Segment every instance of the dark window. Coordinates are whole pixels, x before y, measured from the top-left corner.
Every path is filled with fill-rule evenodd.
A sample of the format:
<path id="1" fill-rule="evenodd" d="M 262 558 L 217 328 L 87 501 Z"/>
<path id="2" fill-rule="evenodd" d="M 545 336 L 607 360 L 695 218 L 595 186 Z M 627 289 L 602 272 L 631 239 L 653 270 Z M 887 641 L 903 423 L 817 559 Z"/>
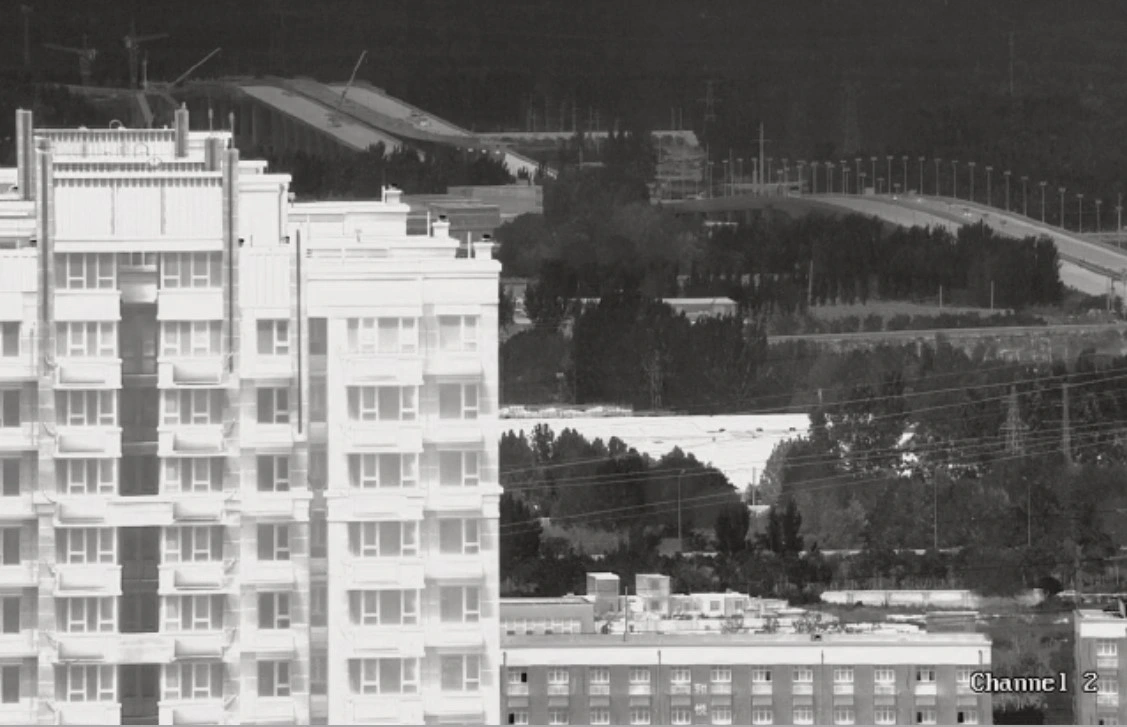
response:
<path id="1" fill-rule="evenodd" d="M 327 318 L 309 318 L 309 346 L 311 355 L 327 355 Z"/>
<path id="2" fill-rule="evenodd" d="M 20 565 L 20 530 L 16 528 L 7 528 L 2 531 L 2 537 L 0 537 L 0 548 L 2 548 L 3 565 Z"/>
<path id="3" fill-rule="evenodd" d="M 5 666 L 0 668 L 0 700 L 4 703 L 16 703 L 20 701 L 20 666 Z"/>
<path id="4" fill-rule="evenodd" d="M 5 597 L 2 599 L 2 629 L 3 633 L 18 633 L 21 627 L 20 620 L 20 597 Z"/>
<path id="5" fill-rule="evenodd" d="M 8 458 L 3 460 L 0 466 L 0 479 L 2 479 L 2 496 L 18 496 L 20 493 L 20 459 Z"/>
<path id="6" fill-rule="evenodd" d="M 20 391 L 16 390 L 4 390 L 2 397 L 2 411 L 0 411 L 0 416 L 2 419 L 0 426 L 9 427 L 16 427 L 20 426 Z"/>
<path id="7" fill-rule="evenodd" d="M 20 324 L 17 322 L 5 322 L 0 325 L 0 355 L 7 357 L 14 357 L 19 355 L 19 332 Z"/>

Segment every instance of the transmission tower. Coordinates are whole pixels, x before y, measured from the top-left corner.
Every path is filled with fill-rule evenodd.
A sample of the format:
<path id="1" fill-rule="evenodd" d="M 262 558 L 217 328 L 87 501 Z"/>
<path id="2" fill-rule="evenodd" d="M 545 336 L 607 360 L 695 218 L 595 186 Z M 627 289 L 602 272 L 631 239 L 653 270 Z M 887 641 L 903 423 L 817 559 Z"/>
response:
<path id="1" fill-rule="evenodd" d="M 1016 387 L 1012 387 L 1008 397 L 1007 418 L 1001 429 L 1005 437 L 1007 454 L 1014 455 L 1020 455 L 1024 453 L 1025 435 L 1028 428 L 1021 419 L 1018 397 Z"/>

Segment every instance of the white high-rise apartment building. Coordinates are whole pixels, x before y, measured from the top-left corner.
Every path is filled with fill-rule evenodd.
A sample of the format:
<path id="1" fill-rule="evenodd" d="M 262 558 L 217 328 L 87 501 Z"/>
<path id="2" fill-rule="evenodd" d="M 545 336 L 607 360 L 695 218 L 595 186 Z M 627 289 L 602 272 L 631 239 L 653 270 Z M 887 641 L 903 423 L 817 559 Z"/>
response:
<path id="1" fill-rule="evenodd" d="M 484 242 L 463 259 L 441 219 L 430 236 L 406 236 L 407 208 L 391 188 L 380 202 L 293 203 L 287 175 L 267 173 L 265 162 L 241 161 L 227 132 L 189 132 L 187 111 L 179 111 L 174 129 L 36 129 L 29 111 L 17 112 L 18 167 L 0 173 L 0 724 L 380 724 L 497 723 L 499 719 L 498 532 L 497 442 L 486 438 L 497 409 L 497 263 Z"/>

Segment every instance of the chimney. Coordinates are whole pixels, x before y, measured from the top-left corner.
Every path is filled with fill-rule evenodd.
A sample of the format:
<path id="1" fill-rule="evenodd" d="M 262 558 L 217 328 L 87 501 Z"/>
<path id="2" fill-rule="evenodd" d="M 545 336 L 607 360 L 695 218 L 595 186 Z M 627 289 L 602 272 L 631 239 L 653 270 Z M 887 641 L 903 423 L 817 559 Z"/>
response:
<path id="1" fill-rule="evenodd" d="M 37 180 L 42 187 L 41 193 L 35 196 L 40 198 L 40 202 L 37 206 L 37 229 L 36 236 L 37 244 L 43 244 L 45 250 L 50 250 L 52 246 L 47 243 L 53 241 L 55 225 L 53 203 L 53 154 L 50 142 L 45 139 L 39 142 L 36 156 L 32 157 L 34 163 L 39 165 L 39 173 L 33 177 L 29 172 L 29 176 L 33 182 Z"/>
<path id="2" fill-rule="evenodd" d="M 473 257 L 480 259 L 492 259 L 492 255 L 494 244 L 490 234 L 485 234 L 480 241 L 473 243 Z"/>
<path id="3" fill-rule="evenodd" d="M 450 224 L 446 215 L 440 215 L 438 220 L 433 224 L 432 237 L 437 238 L 450 238 Z"/>
<path id="4" fill-rule="evenodd" d="M 224 140 L 216 137 L 210 137 L 206 140 L 205 149 L 205 169 L 208 171 L 221 171 L 224 152 Z"/>
<path id="5" fill-rule="evenodd" d="M 383 192 L 383 201 L 387 204 L 400 204 L 401 202 L 402 191 L 393 185 L 392 186 L 384 187 Z"/>
<path id="6" fill-rule="evenodd" d="M 175 130 L 175 157 L 181 159 L 188 157 L 189 137 L 189 114 L 186 104 L 182 103 L 180 107 L 175 112 L 174 126 Z"/>
<path id="7" fill-rule="evenodd" d="M 17 183 L 22 200 L 34 200 L 36 196 L 34 187 L 36 158 L 35 153 L 33 123 L 33 114 L 31 110 L 17 109 L 16 116 Z"/>

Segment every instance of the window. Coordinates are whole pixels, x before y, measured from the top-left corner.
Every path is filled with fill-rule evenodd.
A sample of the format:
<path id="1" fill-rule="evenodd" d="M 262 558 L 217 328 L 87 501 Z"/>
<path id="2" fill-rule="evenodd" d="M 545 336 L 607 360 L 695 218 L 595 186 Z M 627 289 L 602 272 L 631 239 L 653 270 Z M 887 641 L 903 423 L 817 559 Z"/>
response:
<path id="1" fill-rule="evenodd" d="M 389 626 L 416 625 L 418 621 L 418 607 L 419 593 L 414 590 L 369 590 L 349 592 L 350 613 L 353 624 L 368 626 Z"/>
<path id="2" fill-rule="evenodd" d="M 0 702 L 10 704 L 20 702 L 20 678 L 21 667 L 17 665 L 11 665 L 9 666 L 0 666 Z"/>
<path id="3" fill-rule="evenodd" d="M 813 670 L 807 667 L 794 667 L 793 681 L 796 683 L 813 683 Z"/>
<path id="4" fill-rule="evenodd" d="M 117 631 L 116 597 L 100 598 L 88 597 L 86 598 L 56 598 L 57 622 L 61 630 L 70 633 L 103 633 Z"/>
<path id="5" fill-rule="evenodd" d="M 854 669 L 851 667 L 836 667 L 833 671 L 834 684 L 844 685 L 845 684 L 852 685 L 854 681 Z"/>
<path id="6" fill-rule="evenodd" d="M 327 544 L 328 540 L 327 525 L 327 513 L 324 511 L 312 511 L 310 518 L 310 557 L 317 558 L 323 558 L 327 557 Z"/>
<path id="7" fill-rule="evenodd" d="M 439 419 L 475 420 L 478 415 L 478 384 L 466 384 L 439 384 Z"/>
<path id="8" fill-rule="evenodd" d="M 772 673 L 770 669 L 760 668 L 754 668 L 752 671 L 752 684 L 770 684 L 772 680 Z"/>
<path id="9" fill-rule="evenodd" d="M 114 528 L 61 528 L 56 530 L 56 539 L 57 559 L 61 564 L 84 565 L 100 563 L 111 564 L 116 562 L 116 541 Z M 3 544 L 7 547 L 7 538 Z M 7 554 L 5 551 L 5 564 Z"/>
<path id="10" fill-rule="evenodd" d="M 162 404 L 163 410 L 162 421 L 163 425 L 212 425 L 221 423 L 224 400 L 224 391 L 216 389 L 204 389 L 200 390 L 167 390 L 162 392 Z"/>
<path id="11" fill-rule="evenodd" d="M 937 724 L 937 710 L 928 708 L 930 709 L 921 709 L 916 712 L 916 724 L 928 724 L 930 725 Z"/>
<path id="12" fill-rule="evenodd" d="M 936 674 L 934 668 L 919 668 L 916 672 L 916 681 L 922 683 L 934 683 L 936 680 Z"/>
<path id="13" fill-rule="evenodd" d="M 161 335 L 161 352 L 164 357 L 198 357 L 219 355 L 222 351 L 222 326 L 220 321 L 168 321 L 160 323 Z"/>
<path id="14" fill-rule="evenodd" d="M 290 352 L 290 329 L 288 320 L 258 320 L 256 324 L 257 344 L 257 354 L 264 356 L 288 356 Z"/>
<path id="15" fill-rule="evenodd" d="M 222 560 L 223 544 L 223 528 L 215 526 L 173 526 L 165 529 L 164 561 L 169 563 L 184 562 L 212 562 Z"/>
<path id="16" fill-rule="evenodd" d="M 2 621 L 0 624 L 0 630 L 4 633 L 19 633 L 21 629 L 21 622 L 20 613 L 21 599 L 19 595 L 0 598 L 0 606 Z"/>
<path id="17" fill-rule="evenodd" d="M 95 357 L 117 358 L 118 344 L 117 325 L 111 322 L 56 322 L 56 355 L 60 357 L 88 358 Z"/>
<path id="18" fill-rule="evenodd" d="M 773 712 L 770 708 L 761 708 L 757 707 L 752 709 L 752 725 L 770 725 L 774 723 Z"/>
<path id="19" fill-rule="evenodd" d="M 327 694 L 328 671 L 328 658 L 326 650 L 314 649 L 311 654 L 309 671 L 310 677 L 310 693 L 313 695 L 323 695 Z"/>
<path id="20" fill-rule="evenodd" d="M 223 480 L 225 464 L 223 458 L 168 458 L 162 460 L 163 484 L 169 491 L 194 492 L 199 493 L 223 491 Z"/>
<path id="21" fill-rule="evenodd" d="M 17 427 L 21 426 L 20 401 L 21 392 L 17 389 L 0 390 L 0 427 Z"/>
<path id="22" fill-rule="evenodd" d="M 271 455 L 263 456 L 259 455 L 257 459 L 257 483 L 259 492 L 288 492 L 290 488 L 290 457 L 285 455 Z"/>
<path id="23" fill-rule="evenodd" d="M 1118 645 L 1116 641 L 1112 640 L 1098 640 L 1096 643 L 1096 655 L 1099 657 L 1118 657 Z"/>
<path id="24" fill-rule="evenodd" d="M 671 670 L 671 684 L 690 684 L 692 680 L 691 677 L 691 670 L 688 668 L 678 667 Z"/>
<path id="25" fill-rule="evenodd" d="M 289 524 L 259 524 L 257 528 L 257 555 L 259 561 L 290 561 Z"/>
<path id="26" fill-rule="evenodd" d="M 0 324 L 0 356 L 7 357 L 15 357 L 19 355 L 20 351 L 20 344 L 19 340 L 20 332 L 20 322 L 4 322 Z"/>
<path id="27" fill-rule="evenodd" d="M 610 710 L 601 708 L 599 709 L 591 709 L 589 712 L 590 725 L 610 725 Z"/>
<path id="28" fill-rule="evenodd" d="M 68 702 L 115 702 L 117 697 L 116 682 L 117 666 L 105 665 L 56 665 L 56 699 Z"/>
<path id="29" fill-rule="evenodd" d="M 19 565 L 21 561 L 21 531 L 19 527 L 7 527 L 0 529 L 0 564 L 7 565 Z M 60 533 L 68 531 L 62 530 Z"/>
<path id="30" fill-rule="evenodd" d="M 440 553 L 456 555 L 476 555 L 480 550 L 478 520 L 474 519 L 439 519 Z"/>
<path id="31" fill-rule="evenodd" d="M 349 354 L 413 354 L 418 352 L 418 328 L 416 318 L 360 318 L 347 320 Z"/>
<path id="32" fill-rule="evenodd" d="M 692 724 L 692 710 L 675 708 L 671 710 L 671 723 L 674 725 L 688 725 Z"/>
<path id="33" fill-rule="evenodd" d="M 793 711 L 793 723 L 796 725 L 810 725 L 814 724 L 814 720 L 813 709 L 810 707 L 795 707 Z"/>
<path id="34" fill-rule="evenodd" d="M 547 676 L 549 687 L 554 686 L 561 687 L 567 687 L 570 682 L 570 671 L 566 668 L 549 668 Z"/>
<path id="35" fill-rule="evenodd" d="M 7 497 L 15 497 L 21 495 L 21 474 L 20 459 L 16 458 L 4 458 L 0 460 L 0 496 Z"/>
<path id="36" fill-rule="evenodd" d="M 517 711 L 509 713 L 508 725 L 529 725 L 529 715 L 527 711 Z M 592 724 L 609 724 L 609 711 L 607 722 L 603 723 L 595 722 L 593 720 Z"/>
<path id="37" fill-rule="evenodd" d="M 327 387 L 327 380 L 323 377 L 311 377 L 309 391 L 309 403 L 310 421 L 316 423 L 323 423 L 327 421 L 327 400 L 328 396 Z"/>
<path id="38" fill-rule="evenodd" d="M 548 715 L 548 725 L 569 725 L 569 716 L 567 711 L 563 710 L 549 710 Z"/>
<path id="39" fill-rule="evenodd" d="M 123 496 L 144 496 L 160 494 L 160 459 L 154 454 L 125 454 L 120 462 L 120 476 L 118 492 Z M 98 460 L 103 462 L 108 460 Z"/>
<path id="40" fill-rule="evenodd" d="M 651 672 L 649 668 L 631 668 L 629 672 L 629 680 L 630 684 L 649 684 Z"/>
<path id="41" fill-rule="evenodd" d="M 417 417 L 417 387 L 364 386 L 348 388 L 349 417 L 354 421 L 372 422 L 381 421 L 414 421 Z"/>
<path id="42" fill-rule="evenodd" d="M 311 317 L 308 324 L 309 334 L 309 341 L 310 355 L 327 355 L 327 319 L 322 317 Z"/>
<path id="43" fill-rule="evenodd" d="M 978 712 L 977 709 L 963 709 L 957 712 L 957 724 L 964 724 L 975 725 L 979 724 Z"/>
<path id="44" fill-rule="evenodd" d="M 137 252 L 133 253 L 119 253 L 117 257 L 119 268 L 150 269 L 155 270 L 157 266 L 157 253 L 144 253 Z"/>
<path id="45" fill-rule="evenodd" d="M 168 289 L 206 288 L 216 288 L 222 286 L 221 271 L 221 253 L 195 252 L 193 253 L 166 253 L 161 256 L 161 287 Z"/>
<path id="46" fill-rule="evenodd" d="M 882 667 L 874 670 L 874 681 L 876 685 L 893 685 L 895 682 L 895 672 L 893 668 Z"/>
<path id="47" fill-rule="evenodd" d="M 78 290 L 113 289 L 117 287 L 114 254 L 58 254 L 56 264 L 56 286 L 61 289 Z"/>
<path id="48" fill-rule="evenodd" d="M 835 725 L 853 725 L 855 722 L 855 716 L 853 708 L 835 707 L 833 711 L 833 719 Z"/>
<path id="49" fill-rule="evenodd" d="M 310 589 L 310 626 L 318 627 L 327 625 L 327 610 L 328 588 L 326 583 L 312 583 Z"/>
<path id="50" fill-rule="evenodd" d="M 223 695 L 224 665 L 220 662 L 201 661 L 197 662 L 174 662 L 164 666 L 164 700 L 188 699 L 220 699 Z"/>
<path id="51" fill-rule="evenodd" d="M 285 630 L 291 627 L 290 595 L 286 593 L 277 592 L 273 593 L 258 593 L 258 628 L 268 630 Z"/>
<path id="52" fill-rule="evenodd" d="M 169 632 L 194 631 L 217 631 L 223 629 L 225 596 L 220 595 L 193 595 L 189 596 L 168 596 L 164 598 L 164 630 Z"/>
<path id="53" fill-rule="evenodd" d="M 716 725 L 732 725 L 732 711 L 731 707 L 723 706 L 712 707 L 711 714 L 711 724 Z"/>
<path id="54" fill-rule="evenodd" d="M 418 486 L 417 455 L 413 454 L 353 454 L 348 456 L 350 477 L 350 481 L 353 487 L 366 489 L 377 488 L 414 488 Z"/>
<path id="55" fill-rule="evenodd" d="M 258 697 L 289 697 L 291 692 L 290 669 L 290 661 L 267 661 L 259 660 L 257 665 L 258 679 Z"/>
<path id="56" fill-rule="evenodd" d="M 117 459 L 60 459 L 56 461 L 58 486 L 61 492 L 68 495 L 83 495 L 114 494 L 117 484 Z"/>
<path id="57" fill-rule="evenodd" d="M 440 587 L 440 620 L 445 623 L 478 623 L 480 616 L 480 589 L 475 586 Z"/>
<path id="58" fill-rule="evenodd" d="M 968 690 L 970 686 L 971 675 L 975 669 L 964 667 L 956 668 L 956 684 L 958 689 Z"/>
<path id="59" fill-rule="evenodd" d="M 439 316 L 439 338 L 440 350 L 451 352 L 477 352 L 478 340 L 478 316 Z"/>
<path id="60" fill-rule="evenodd" d="M 593 685 L 609 685 L 610 681 L 610 672 L 609 668 L 603 667 L 592 667 L 589 671 L 589 682 Z"/>
<path id="61" fill-rule="evenodd" d="M 382 659 L 349 659 L 350 686 L 353 693 L 369 695 L 388 694 L 414 694 L 418 692 L 418 659 L 410 659 L 386 658 Z"/>
<path id="62" fill-rule="evenodd" d="M 114 426 L 117 422 L 116 416 L 118 391 L 109 391 L 79 390 L 75 391 L 55 391 L 58 423 L 64 426 Z"/>
<path id="63" fill-rule="evenodd" d="M 647 725 L 651 724 L 651 712 L 649 708 L 631 708 L 629 713 L 630 725 Z"/>
<path id="64" fill-rule="evenodd" d="M 379 522 L 349 523 L 350 549 L 353 555 L 366 558 L 416 557 L 418 550 L 418 522 L 383 521 Z"/>
<path id="65" fill-rule="evenodd" d="M 1097 683 L 1097 690 L 1099 695 L 1118 695 L 1118 682 L 1115 678 L 1101 677 Z"/>
<path id="66" fill-rule="evenodd" d="M 710 683 L 731 683 L 732 679 L 732 671 L 730 667 L 713 667 L 710 671 Z"/>
<path id="67" fill-rule="evenodd" d="M 879 707 L 874 710 L 874 720 L 876 725 L 895 725 L 897 716 L 894 708 L 883 708 Z"/>
<path id="68" fill-rule="evenodd" d="M 257 420 L 259 424 L 286 424 L 290 422 L 289 399 L 289 389 L 282 387 L 269 387 L 257 389 Z"/>
<path id="69" fill-rule="evenodd" d="M 445 487 L 477 487 L 480 481 L 479 476 L 479 453 L 475 451 L 440 451 L 439 456 L 439 485 Z"/>
<path id="70" fill-rule="evenodd" d="M 477 692 L 480 685 L 480 656 L 475 655 L 456 655 L 442 656 L 440 660 L 441 678 L 441 689 L 444 691 Z"/>

